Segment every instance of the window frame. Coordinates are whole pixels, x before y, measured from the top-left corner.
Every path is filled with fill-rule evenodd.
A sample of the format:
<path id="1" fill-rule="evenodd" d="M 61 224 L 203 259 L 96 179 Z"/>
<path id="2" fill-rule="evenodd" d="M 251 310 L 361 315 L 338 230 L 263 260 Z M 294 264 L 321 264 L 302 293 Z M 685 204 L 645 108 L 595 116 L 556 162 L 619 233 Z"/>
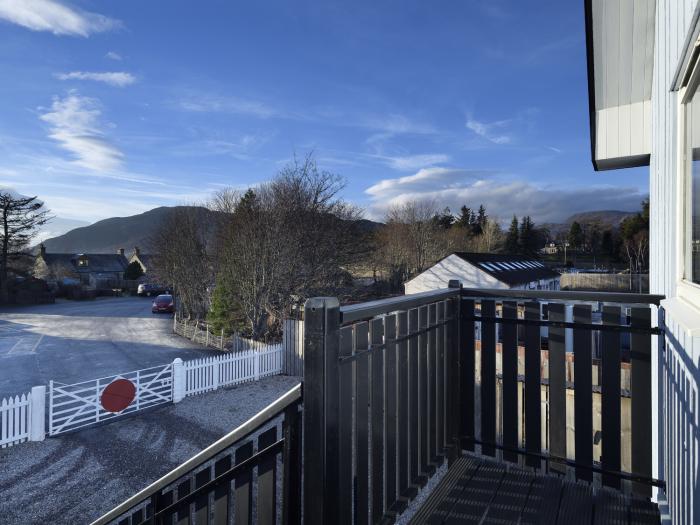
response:
<path id="1" fill-rule="evenodd" d="M 693 283 L 689 274 L 692 263 L 692 194 L 691 190 L 692 172 L 692 155 L 688 155 L 690 149 L 688 127 L 688 120 L 689 104 L 695 95 L 699 95 L 698 102 L 700 104 L 700 61 L 697 56 L 688 66 L 690 73 L 687 77 L 689 81 L 679 90 L 678 105 L 678 160 L 676 198 L 676 225 L 677 257 L 676 264 L 677 270 L 676 295 L 700 310 L 700 284 Z"/>

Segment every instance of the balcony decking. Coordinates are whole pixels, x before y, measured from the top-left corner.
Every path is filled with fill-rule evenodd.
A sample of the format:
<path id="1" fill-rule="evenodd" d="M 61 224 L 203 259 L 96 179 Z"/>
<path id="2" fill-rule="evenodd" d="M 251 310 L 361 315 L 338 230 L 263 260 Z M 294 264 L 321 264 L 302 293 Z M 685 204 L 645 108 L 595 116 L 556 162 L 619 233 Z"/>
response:
<path id="1" fill-rule="evenodd" d="M 455 461 L 445 476 L 412 519 L 410 524 L 451 524 L 464 523 L 487 524 L 626 524 L 658 524 L 660 519 L 658 507 L 648 500 L 624 495 L 612 489 L 593 489 L 590 485 L 565 480 L 555 475 L 536 474 L 520 467 L 471 455 L 467 455 Z"/>

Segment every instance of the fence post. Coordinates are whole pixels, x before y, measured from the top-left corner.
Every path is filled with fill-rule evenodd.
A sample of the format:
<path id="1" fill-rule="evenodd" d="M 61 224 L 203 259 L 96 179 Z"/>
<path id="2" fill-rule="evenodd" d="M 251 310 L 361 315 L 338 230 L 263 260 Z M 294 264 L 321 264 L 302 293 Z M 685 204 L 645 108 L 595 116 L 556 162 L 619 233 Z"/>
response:
<path id="1" fill-rule="evenodd" d="M 183 362 L 180 358 L 176 358 L 172 364 L 172 393 L 173 403 L 177 403 L 183 400 L 186 393 L 186 373 Z"/>
<path id="2" fill-rule="evenodd" d="M 212 358 L 212 363 L 213 367 L 212 371 L 213 381 L 213 388 L 214 390 L 218 389 L 220 377 L 220 362 L 218 358 Z"/>
<path id="3" fill-rule="evenodd" d="M 29 431 L 29 441 L 43 441 L 45 438 L 45 415 L 46 393 L 46 386 L 34 386 L 31 391 L 31 396 L 30 413 L 31 415 Z"/>
<path id="4" fill-rule="evenodd" d="M 251 349 L 253 350 L 249 350 L 253 353 L 254 359 L 253 363 L 254 367 L 254 379 L 255 381 L 259 380 L 260 374 L 260 353 L 254 349 Z"/>
<path id="5" fill-rule="evenodd" d="M 335 298 L 312 298 L 305 302 L 304 373 L 304 446 L 304 464 L 303 468 L 304 486 L 304 520 L 310 524 L 335 523 L 340 520 L 334 514 L 339 507 L 338 495 L 339 487 L 339 412 L 338 368 L 340 321 L 339 301 Z"/>

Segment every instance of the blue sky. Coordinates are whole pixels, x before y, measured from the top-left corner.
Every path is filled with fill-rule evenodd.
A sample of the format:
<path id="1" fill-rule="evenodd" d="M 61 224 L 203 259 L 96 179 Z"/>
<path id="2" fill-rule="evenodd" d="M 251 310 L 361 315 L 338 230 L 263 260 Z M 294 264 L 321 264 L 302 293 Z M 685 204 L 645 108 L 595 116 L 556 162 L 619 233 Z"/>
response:
<path id="1" fill-rule="evenodd" d="M 367 217 L 380 219 L 389 204 L 427 197 L 450 207 L 486 205 L 489 212 L 505 221 L 513 214 L 530 214 L 539 222 L 560 220 L 575 212 L 598 209 L 635 209 L 648 190 L 648 169 L 594 173 L 590 162 L 583 2 L 490 0 L 434 1 L 279 2 L 88 0 L 0 0 L 0 182 L 22 193 L 39 195 L 59 217 L 89 221 L 134 214 L 157 206 L 199 202 L 224 186 L 244 187 L 268 180 L 293 157 L 313 152 L 321 168 L 336 172 L 347 180 L 344 197 L 366 209 Z"/>

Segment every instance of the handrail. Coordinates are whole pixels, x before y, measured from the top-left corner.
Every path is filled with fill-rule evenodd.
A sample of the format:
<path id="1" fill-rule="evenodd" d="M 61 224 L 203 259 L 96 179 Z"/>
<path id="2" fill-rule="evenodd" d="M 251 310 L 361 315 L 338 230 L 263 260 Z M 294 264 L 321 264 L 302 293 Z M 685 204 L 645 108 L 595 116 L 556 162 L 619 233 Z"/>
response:
<path id="1" fill-rule="evenodd" d="M 395 311 L 409 309 L 428 304 L 453 297 L 457 297 L 460 292 L 460 288 L 447 288 L 441 289 L 366 302 L 340 307 L 341 320 L 341 324 L 347 324 L 370 318 Z"/>
<path id="2" fill-rule="evenodd" d="M 483 297 L 494 298 L 543 299 L 566 301 L 596 302 L 626 304 L 642 304 L 646 305 L 653 304 L 658 306 L 665 296 L 657 294 L 643 294 L 633 293 L 611 292 L 567 291 L 532 290 L 488 289 L 482 289 L 462 288 L 462 297 L 470 297 L 479 298 Z"/>
<path id="3" fill-rule="evenodd" d="M 619 304 L 653 304 L 658 306 L 665 297 L 665 295 L 609 292 L 561 291 L 461 288 L 461 297 L 487 298 L 526 299 L 614 303 Z M 456 287 L 446 288 L 344 306 L 340 307 L 341 324 L 348 324 L 367 319 L 380 315 L 400 310 L 406 310 L 460 295 L 460 288 Z"/>
<path id="4" fill-rule="evenodd" d="M 107 524 L 135 506 L 149 498 L 158 491 L 169 485 L 245 437 L 276 416 L 286 408 L 302 397 L 302 387 L 299 383 L 241 425 L 165 475 L 105 514 L 93 522 L 92 525 L 102 525 Z"/>

